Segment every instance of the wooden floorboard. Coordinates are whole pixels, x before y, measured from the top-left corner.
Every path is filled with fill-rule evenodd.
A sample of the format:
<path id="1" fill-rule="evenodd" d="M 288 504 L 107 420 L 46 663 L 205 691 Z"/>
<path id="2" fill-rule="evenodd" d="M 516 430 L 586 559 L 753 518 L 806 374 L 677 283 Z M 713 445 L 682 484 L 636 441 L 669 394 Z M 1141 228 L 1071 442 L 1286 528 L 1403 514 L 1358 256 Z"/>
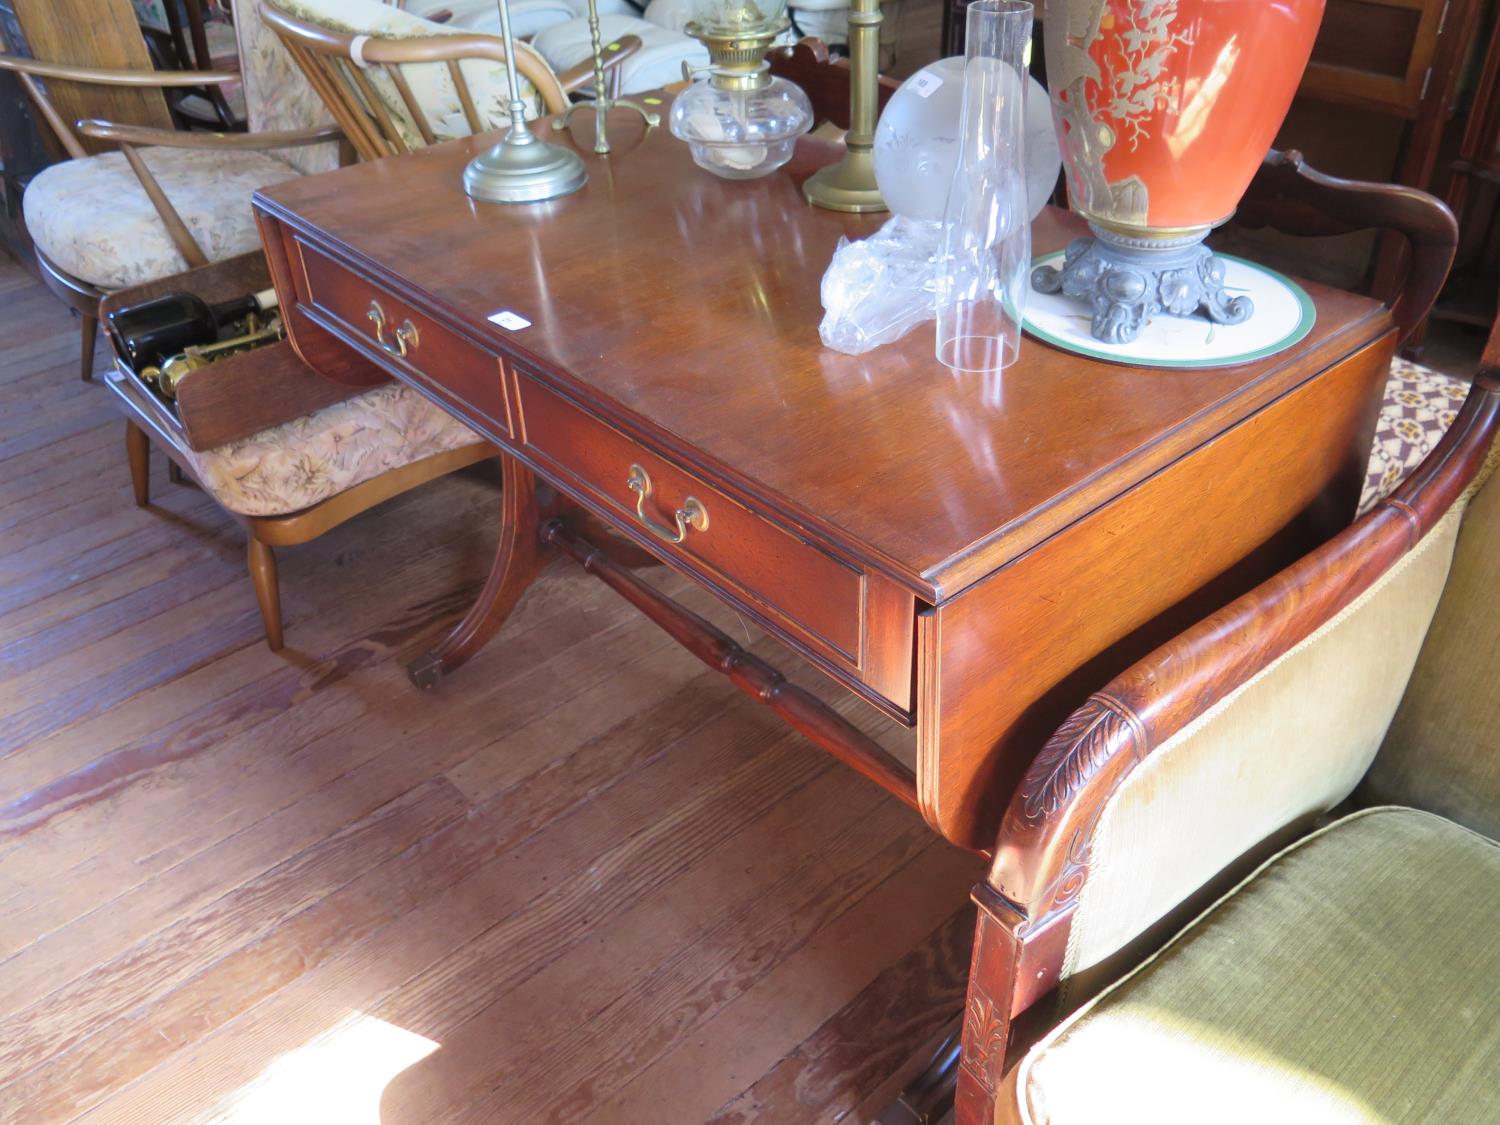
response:
<path id="1" fill-rule="evenodd" d="M 498 474 L 480 465 L 388 503 L 311 544 L 280 552 L 288 647 L 274 655 L 262 644 L 239 527 L 195 487 L 170 484 L 156 456 L 150 508 L 132 505 L 121 421 L 106 390 L 77 379 L 78 324 L 24 269 L 0 257 L 0 694 L 0 1122 L 559 1122 L 838 1121 L 860 1106 L 957 1007 L 950 961 L 962 958 L 965 896 L 981 865 L 938 842 L 912 812 L 786 730 L 577 567 L 556 563 L 524 600 L 499 640 L 434 694 L 410 688 L 403 667 L 454 622 L 478 590 L 494 545 Z M 643 574 L 774 661 L 896 751 L 910 753 L 910 736 L 847 696 L 680 576 L 654 569 Z M 865 1018 L 865 1047 L 835 1048 Z"/>

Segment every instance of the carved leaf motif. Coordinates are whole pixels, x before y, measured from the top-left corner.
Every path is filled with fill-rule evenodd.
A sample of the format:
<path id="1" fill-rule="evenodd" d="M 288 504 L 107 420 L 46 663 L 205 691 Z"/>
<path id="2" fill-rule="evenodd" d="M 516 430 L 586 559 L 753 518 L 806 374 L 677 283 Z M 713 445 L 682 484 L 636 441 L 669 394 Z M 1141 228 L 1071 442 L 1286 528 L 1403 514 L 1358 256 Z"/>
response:
<path id="1" fill-rule="evenodd" d="M 965 1028 L 963 1038 L 963 1064 L 992 1091 L 995 1077 L 1005 1053 L 1007 1022 L 1004 1011 L 988 996 L 973 989 L 971 984 L 971 994 L 967 1004 Z"/>
<path id="2" fill-rule="evenodd" d="M 1134 739 L 1134 729 L 1117 708 L 1098 698 L 1090 698 L 1085 705 L 1073 713 L 1055 733 L 1042 750 L 1028 775 L 1029 788 L 1022 793 L 1023 813 L 1029 822 L 1063 808 L 1075 793 L 1095 774 L 1108 758 L 1110 748 L 1122 733 Z"/>

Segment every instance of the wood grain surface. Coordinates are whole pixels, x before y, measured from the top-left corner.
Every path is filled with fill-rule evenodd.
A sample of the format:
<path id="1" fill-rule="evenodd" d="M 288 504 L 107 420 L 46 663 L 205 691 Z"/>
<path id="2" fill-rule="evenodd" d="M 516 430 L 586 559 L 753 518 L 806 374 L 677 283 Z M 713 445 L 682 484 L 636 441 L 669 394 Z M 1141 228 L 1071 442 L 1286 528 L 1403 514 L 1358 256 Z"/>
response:
<path id="1" fill-rule="evenodd" d="M 951 924 L 980 865 L 933 837 L 918 815 L 797 738 L 581 570 L 562 563 L 542 576 L 461 692 L 421 694 L 406 684 L 404 662 L 429 648 L 474 598 L 494 548 L 494 471 L 471 469 L 404 496 L 282 557 L 288 647 L 269 654 L 242 567 L 241 531 L 198 489 L 168 484 L 158 458 L 150 508 L 133 506 L 118 413 L 104 390 L 77 381 L 78 337 L 65 308 L 7 259 L 0 262 L 0 780 L 0 1121 L 178 1123 L 232 1112 L 347 1121 L 352 1106 L 387 1125 L 457 1121 L 692 1122 L 733 1113 L 815 1059 L 816 1089 L 776 1121 L 826 1121 L 869 1096 L 951 1006 L 968 914 Z M 686 580 L 659 568 L 644 575 L 762 658 L 795 672 L 799 662 Z M 883 743 L 901 730 L 805 669 L 794 677 Z M 841 1013 L 880 1010 L 878 1062 L 837 1049 Z"/>
<path id="2" fill-rule="evenodd" d="M 257 194 L 258 205 L 322 252 L 342 258 L 360 277 L 466 338 L 489 341 L 621 428 L 757 508 L 769 509 L 933 603 L 953 595 L 1389 330 L 1388 311 L 1366 298 L 1310 284 L 1318 321 L 1303 346 L 1254 363 L 1212 371 L 1144 370 L 1082 359 L 1028 339 L 1021 360 L 997 381 L 954 376 L 934 360 L 930 327 L 862 357 L 840 355 L 821 345 L 819 283 L 839 237 L 865 235 L 885 220 L 812 209 L 800 196 L 800 181 L 834 154 L 826 144 L 805 138 L 788 171 L 757 180 L 723 181 L 696 169 L 684 145 L 661 129 L 645 135 L 622 117 L 608 159 L 582 151 L 591 179 L 580 192 L 546 204 L 512 207 L 472 202 L 462 193 L 461 171 L 483 142 L 461 141 L 276 186 Z M 1060 248 L 1082 228 L 1066 212 L 1048 211 L 1033 229 L 1036 252 Z M 526 318 L 531 327 L 509 332 L 486 320 L 504 309 Z"/>

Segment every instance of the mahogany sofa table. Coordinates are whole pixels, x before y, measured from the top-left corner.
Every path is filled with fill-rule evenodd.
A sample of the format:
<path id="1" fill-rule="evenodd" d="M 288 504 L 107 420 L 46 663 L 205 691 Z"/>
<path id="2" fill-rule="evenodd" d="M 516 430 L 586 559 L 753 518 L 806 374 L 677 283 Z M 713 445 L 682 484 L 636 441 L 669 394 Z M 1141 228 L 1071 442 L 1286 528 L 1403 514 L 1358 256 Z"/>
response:
<path id="1" fill-rule="evenodd" d="M 470 202 L 460 187 L 463 165 L 492 138 L 460 141 L 278 185 L 255 196 L 262 233 L 295 346 L 311 366 L 341 383 L 403 379 L 453 411 L 505 450 L 502 544 L 479 604 L 412 676 L 428 687 L 492 635 L 552 551 L 570 553 L 699 655 L 819 743 L 919 808 L 934 829 L 959 846 L 986 849 L 1013 780 L 1081 694 L 1347 525 L 1354 511 L 1394 340 L 1392 318 L 1378 302 L 1309 283 L 1317 325 L 1296 348 L 1234 369 L 1146 371 L 1082 359 L 1027 339 L 1020 361 L 997 380 L 956 377 L 935 362 L 930 327 L 859 358 L 821 347 L 819 282 L 839 237 L 869 234 L 886 216 L 846 216 L 810 208 L 799 183 L 837 150 L 805 140 L 792 164 L 766 179 L 726 182 L 702 172 L 664 128 L 645 135 L 621 117 L 609 158 L 580 147 L 590 178 L 580 193 L 550 203 L 510 207 Z M 917 732 L 916 776 L 841 716 L 657 592 L 580 534 L 582 512 L 701 583 L 847 688 Z M 1034 228 L 1037 252 L 1062 247 L 1080 228 L 1073 216 L 1049 210 Z"/>

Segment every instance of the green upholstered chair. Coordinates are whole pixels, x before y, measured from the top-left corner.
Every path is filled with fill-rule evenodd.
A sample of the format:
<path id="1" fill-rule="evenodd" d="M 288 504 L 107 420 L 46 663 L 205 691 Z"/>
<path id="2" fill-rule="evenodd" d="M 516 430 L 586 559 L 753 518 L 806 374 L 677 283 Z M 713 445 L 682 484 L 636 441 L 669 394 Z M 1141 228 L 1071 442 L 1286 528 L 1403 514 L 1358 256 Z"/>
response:
<path id="1" fill-rule="evenodd" d="M 959 1078 L 957 1121 L 1067 1125 L 1258 1122 L 1500 1123 L 1500 563 L 1500 484 L 1483 482 L 1497 459 L 1493 438 L 1500 412 L 1500 325 L 1467 399 L 1446 435 L 1403 485 L 1327 545 L 1155 652 L 1088 699 L 1048 742 L 1012 799 L 997 838 L 991 873 L 974 894 L 979 907 Z"/>

